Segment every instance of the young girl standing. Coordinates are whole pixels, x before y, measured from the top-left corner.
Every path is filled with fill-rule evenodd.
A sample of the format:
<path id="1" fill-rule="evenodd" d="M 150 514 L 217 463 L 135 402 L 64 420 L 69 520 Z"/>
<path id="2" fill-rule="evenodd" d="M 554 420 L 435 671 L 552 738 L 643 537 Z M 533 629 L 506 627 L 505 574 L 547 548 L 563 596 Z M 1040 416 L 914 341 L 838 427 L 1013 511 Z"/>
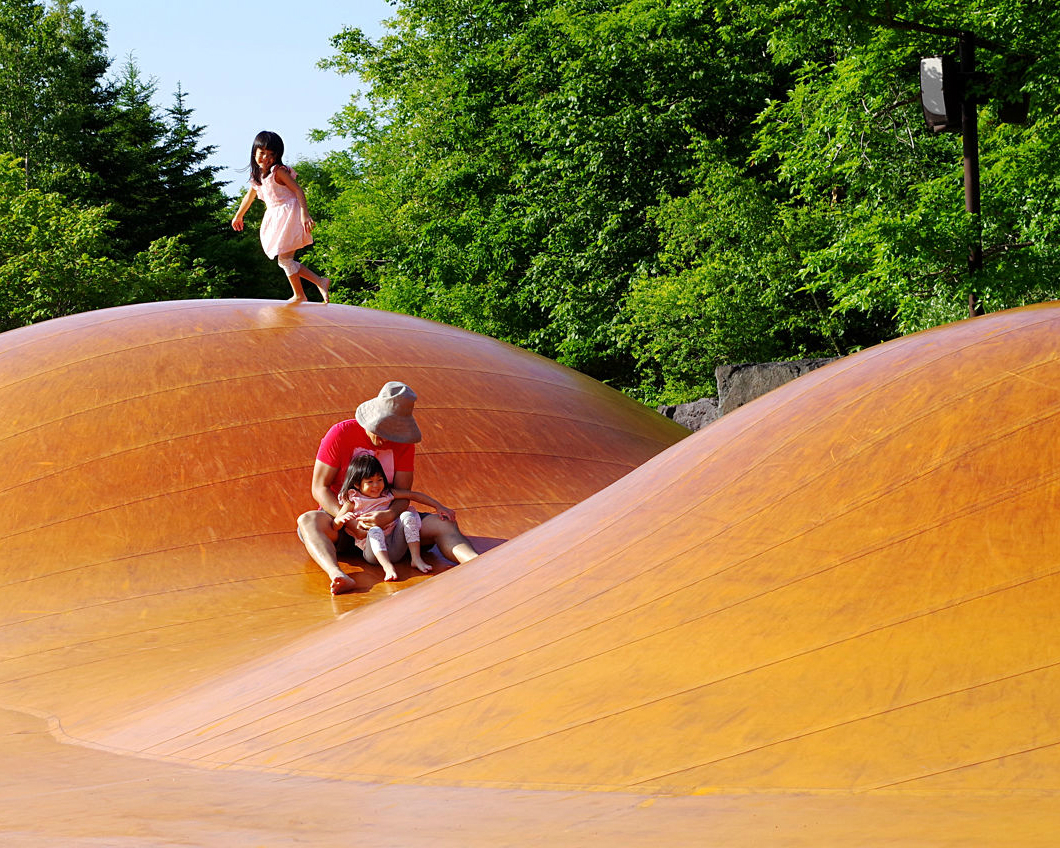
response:
<path id="1" fill-rule="evenodd" d="M 263 249 L 270 259 L 274 258 L 287 276 L 294 293 L 288 302 L 293 304 L 307 301 L 301 280 L 305 279 L 317 286 L 325 304 L 329 299 L 330 280 L 317 274 L 294 259 L 294 251 L 313 243 L 311 232 L 315 224 L 308 211 L 305 195 L 295 179 L 295 173 L 281 162 L 284 149 L 283 140 L 275 133 L 263 130 L 255 137 L 251 152 L 251 172 L 250 187 L 230 225 L 235 231 L 243 231 L 243 216 L 258 197 L 267 205 L 260 229 L 260 238 Z"/>
<path id="2" fill-rule="evenodd" d="M 396 497 L 433 507 L 445 520 L 455 521 L 455 512 L 431 497 L 419 492 L 392 488 L 378 459 L 370 454 L 360 454 L 351 459 L 339 496 L 341 508 L 333 520 L 334 527 L 350 534 L 368 562 L 382 566 L 386 582 L 398 579 L 391 560 L 403 556 L 407 545 L 412 563 L 418 570 L 425 573 L 431 571 L 431 566 L 422 559 L 420 541 L 421 520 L 418 513 L 411 509 L 402 512 L 398 520 L 385 527 L 372 526 L 366 530 L 356 520 L 367 513 L 385 511 Z"/>

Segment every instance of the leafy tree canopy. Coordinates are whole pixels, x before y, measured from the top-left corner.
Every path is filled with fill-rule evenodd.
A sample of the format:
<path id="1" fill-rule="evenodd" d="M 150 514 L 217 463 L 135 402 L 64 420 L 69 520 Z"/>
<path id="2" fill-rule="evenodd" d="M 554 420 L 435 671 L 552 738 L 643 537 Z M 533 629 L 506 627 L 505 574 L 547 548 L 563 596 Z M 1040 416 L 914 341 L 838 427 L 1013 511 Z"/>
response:
<path id="1" fill-rule="evenodd" d="M 747 153 L 752 137 L 752 118 L 770 93 L 779 93 L 763 38 L 744 38 L 725 9 L 706 9 L 701 2 L 463 2 L 402 2 L 390 34 L 374 45 L 354 30 L 338 35 L 332 68 L 358 72 L 371 85 L 366 103 L 353 103 L 335 119 L 334 130 L 352 139 L 350 155 L 335 164 L 340 192 L 320 240 L 354 289 L 350 296 L 371 305 L 416 312 L 530 347 L 604 379 L 622 382 L 630 369 L 629 354 L 618 346 L 618 307 L 637 268 L 653 260 L 658 237 L 647 213 L 664 194 L 683 195 L 691 189 L 696 137 L 720 138 L 734 157 Z"/>
<path id="2" fill-rule="evenodd" d="M 650 400 L 684 401 L 710 388 L 715 365 L 742 359 L 843 353 L 964 314 L 972 292 L 991 310 L 1054 296 L 1057 274 L 1056 197 L 1057 70 L 1054 59 L 1060 13 L 1028 2 L 977 0 L 958 9 L 934 0 L 780 0 L 403 0 L 378 43 L 351 29 L 336 35 L 330 68 L 360 74 L 368 88 L 333 119 L 330 132 L 347 139 L 348 149 L 323 163 L 320 197 L 327 207 L 316 249 L 350 301 L 416 313 L 481 331 L 542 352 Z M 1021 127 L 1000 123 L 997 99 L 981 107 L 982 220 L 964 212 L 959 137 L 927 131 L 919 102 L 919 58 L 951 52 L 959 29 L 974 30 L 981 40 L 980 61 L 996 89 L 1031 95 L 1032 123 Z M 973 279 L 968 273 L 967 251 L 981 229 L 986 263 Z"/>
<path id="3" fill-rule="evenodd" d="M 5 283 L 0 289 L 2 330 L 50 318 L 126 303 L 211 294 L 211 279 L 201 261 L 193 261 L 179 238 L 160 238 L 129 261 L 114 258 L 110 253 L 111 235 L 114 225 L 102 207 L 85 208 L 70 204 L 62 195 L 24 187 L 24 165 L 10 155 L 0 156 L 0 275 Z"/>
<path id="4" fill-rule="evenodd" d="M 541 352 L 649 401 L 682 401 L 711 390 L 715 365 L 739 360 L 840 354 L 963 315 L 971 294 L 989 310 L 1055 297 L 1060 258 L 1054 226 L 1059 210 L 1060 72 L 1054 60 L 1060 12 L 1026 0 L 972 0 L 958 9 L 935 0 L 398 0 L 385 36 L 374 42 L 355 29 L 338 33 L 327 67 L 360 75 L 366 89 L 334 117 L 326 133 L 344 139 L 345 149 L 318 163 L 298 163 L 318 227 L 310 261 L 335 279 L 334 299 L 419 314 L 489 334 Z M 130 60 L 111 73 L 106 53 L 106 24 L 65 0 L 0 0 L 0 154 L 3 296 L 11 325 L 133 299 L 231 293 L 276 296 L 284 281 L 250 238 L 234 238 L 227 226 L 230 202 L 218 185 L 186 92 L 179 88 L 169 109 L 154 106 L 155 83 Z M 919 101 L 919 58 L 951 52 L 962 29 L 978 38 L 982 215 L 964 211 L 960 138 L 927 130 Z M 1027 94 L 1032 118 L 1025 127 L 1001 122 L 1000 102 Z M 982 239 L 984 267 L 969 273 L 968 247 Z"/>

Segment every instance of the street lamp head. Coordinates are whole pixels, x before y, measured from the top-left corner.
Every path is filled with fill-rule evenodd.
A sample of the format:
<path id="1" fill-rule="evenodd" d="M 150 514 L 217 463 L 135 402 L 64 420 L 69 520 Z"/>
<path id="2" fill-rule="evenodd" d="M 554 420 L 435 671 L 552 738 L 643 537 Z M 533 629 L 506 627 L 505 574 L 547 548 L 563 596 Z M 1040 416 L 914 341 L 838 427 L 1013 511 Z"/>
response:
<path id="1" fill-rule="evenodd" d="M 952 131 L 957 133 L 961 130 L 964 83 L 957 61 L 950 57 L 931 57 L 920 60 L 920 80 L 921 98 L 925 119 L 929 127 L 936 132 Z"/>

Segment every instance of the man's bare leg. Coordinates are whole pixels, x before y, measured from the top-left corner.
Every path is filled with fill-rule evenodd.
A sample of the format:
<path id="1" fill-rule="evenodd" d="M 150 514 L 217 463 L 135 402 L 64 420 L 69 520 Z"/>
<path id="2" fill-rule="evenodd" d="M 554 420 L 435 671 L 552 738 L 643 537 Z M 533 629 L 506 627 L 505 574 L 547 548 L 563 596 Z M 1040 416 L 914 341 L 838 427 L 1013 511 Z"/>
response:
<path id="1" fill-rule="evenodd" d="M 437 545 L 442 555 L 451 560 L 460 563 L 464 563 L 476 558 L 478 554 L 470 542 L 461 532 L 456 522 L 447 521 L 435 514 L 430 514 L 422 518 L 421 538 L 423 547 L 427 548 L 431 545 Z"/>
<path id="2" fill-rule="evenodd" d="M 320 509 L 300 515 L 298 519 L 298 535 L 310 556 L 331 579 L 331 593 L 335 595 L 350 592 L 356 588 L 356 582 L 339 567 L 335 545 L 339 531 L 334 528 L 331 516 Z"/>

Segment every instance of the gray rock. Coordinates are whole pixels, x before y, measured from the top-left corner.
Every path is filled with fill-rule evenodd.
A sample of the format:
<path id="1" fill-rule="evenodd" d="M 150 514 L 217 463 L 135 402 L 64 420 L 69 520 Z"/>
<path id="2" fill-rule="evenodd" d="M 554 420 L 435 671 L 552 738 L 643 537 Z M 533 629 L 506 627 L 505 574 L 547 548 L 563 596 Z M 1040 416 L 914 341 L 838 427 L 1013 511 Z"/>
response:
<path id="1" fill-rule="evenodd" d="M 800 376 L 832 362 L 835 358 L 823 358 L 767 363 L 750 363 L 720 366 L 714 371 L 717 380 L 720 414 L 724 415 L 752 400 Z"/>
<path id="2" fill-rule="evenodd" d="M 696 401 L 677 405 L 662 405 L 657 408 L 660 413 L 693 431 L 700 429 L 718 418 L 720 414 L 717 398 L 707 397 Z"/>
<path id="3" fill-rule="evenodd" d="M 657 408 L 658 412 L 693 431 L 703 428 L 721 416 L 794 379 L 832 362 L 836 358 L 820 358 L 768 363 L 748 363 L 720 366 L 715 371 L 718 388 L 718 398 L 706 397 L 693 402 L 676 405 L 662 405 Z"/>

